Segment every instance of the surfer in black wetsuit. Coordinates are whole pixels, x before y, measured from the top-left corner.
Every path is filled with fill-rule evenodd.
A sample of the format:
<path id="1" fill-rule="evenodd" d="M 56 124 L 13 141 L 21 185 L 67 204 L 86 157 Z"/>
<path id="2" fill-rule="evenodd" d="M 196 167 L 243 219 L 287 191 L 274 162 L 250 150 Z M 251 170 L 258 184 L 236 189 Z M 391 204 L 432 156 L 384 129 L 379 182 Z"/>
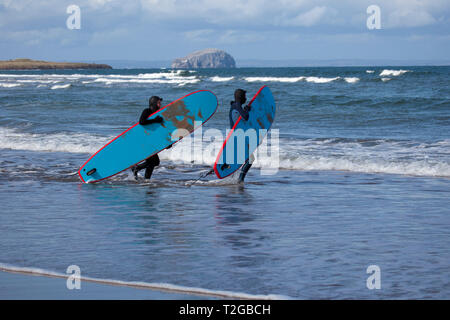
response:
<path id="1" fill-rule="evenodd" d="M 154 113 L 161 108 L 161 102 L 163 99 L 157 96 L 152 96 L 149 100 L 149 107 L 143 110 L 139 120 L 139 125 L 146 125 L 156 123 L 161 123 L 164 121 L 162 117 L 158 116 L 153 119 L 148 119 L 149 116 Z M 142 163 L 131 168 L 135 178 L 137 181 L 137 176 L 139 171 L 146 168 L 145 175 L 145 179 L 150 179 L 155 166 L 159 166 L 160 160 L 158 154 L 154 154 L 154 155 L 148 158 Z"/>
<path id="2" fill-rule="evenodd" d="M 249 111 L 251 110 L 251 106 L 247 105 L 243 107 L 242 106 L 246 101 L 246 91 L 242 89 L 236 89 L 234 93 L 235 101 L 230 102 L 231 105 L 229 113 L 230 124 L 230 128 L 234 128 L 233 127 L 240 115 L 246 122 L 249 118 Z M 243 183 L 246 175 L 252 165 L 254 158 L 252 153 L 243 166 L 238 180 L 239 183 Z"/>

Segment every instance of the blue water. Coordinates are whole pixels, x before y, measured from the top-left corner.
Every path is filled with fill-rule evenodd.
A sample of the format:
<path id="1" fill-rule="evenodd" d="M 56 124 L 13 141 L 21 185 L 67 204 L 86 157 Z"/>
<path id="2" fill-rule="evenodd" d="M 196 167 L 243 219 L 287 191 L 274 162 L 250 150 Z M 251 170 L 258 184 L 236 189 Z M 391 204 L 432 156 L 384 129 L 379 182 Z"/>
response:
<path id="1" fill-rule="evenodd" d="M 38 268 L 63 273 L 70 264 L 79 265 L 84 276 L 129 281 L 158 282 L 190 287 L 263 295 L 277 294 L 298 299 L 328 298 L 411 299 L 450 299 L 450 67 L 385 67 L 314 68 L 262 68 L 223 70 L 193 70 L 180 72 L 156 69 L 128 70 L 0 71 L 0 263 L 20 267 Z M 182 152 L 182 143 L 160 154 L 161 162 L 150 182 L 134 180 L 128 171 L 96 185 L 80 184 L 76 171 L 98 148 L 136 122 L 151 95 L 162 96 L 165 104 L 195 90 L 208 89 L 217 94 L 220 108 L 202 130 L 216 129 L 224 134 L 228 126 L 228 107 L 236 87 L 247 90 L 248 100 L 264 84 L 271 88 L 277 104 L 277 114 L 272 128 L 279 131 L 279 170 L 270 175 L 261 175 L 264 163 L 255 163 L 241 187 L 234 177 L 219 181 L 210 176 L 202 182 L 191 184 L 215 162 L 214 154 L 192 159 Z M 381 270 L 381 290 L 368 290 L 366 285 L 368 265 L 378 265 Z"/>

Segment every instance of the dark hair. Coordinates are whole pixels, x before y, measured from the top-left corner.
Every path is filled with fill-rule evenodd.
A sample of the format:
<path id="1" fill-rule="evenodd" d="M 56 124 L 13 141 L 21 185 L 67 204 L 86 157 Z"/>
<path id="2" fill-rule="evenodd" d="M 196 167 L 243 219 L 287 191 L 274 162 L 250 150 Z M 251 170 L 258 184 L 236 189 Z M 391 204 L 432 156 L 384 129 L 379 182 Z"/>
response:
<path id="1" fill-rule="evenodd" d="M 240 102 L 241 104 L 245 103 L 246 99 L 246 91 L 242 89 L 236 89 L 234 93 L 235 100 L 236 102 Z"/>
<path id="2" fill-rule="evenodd" d="M 158 108 L 157 106 L 158 102 L 163 100 L 163 99 L 157 96 L 152 96 L 149 100 L 149 107 L 152 111 L 156 111 Z"/>

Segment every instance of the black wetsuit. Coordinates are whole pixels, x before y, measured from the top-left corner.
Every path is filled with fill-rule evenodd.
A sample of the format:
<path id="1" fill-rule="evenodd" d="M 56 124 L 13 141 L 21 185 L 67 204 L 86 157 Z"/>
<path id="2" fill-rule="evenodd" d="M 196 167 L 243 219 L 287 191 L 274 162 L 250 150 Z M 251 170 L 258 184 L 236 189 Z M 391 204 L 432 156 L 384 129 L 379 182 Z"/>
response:
<path id="1" fill-rule="evenodd" d="M 233 101 L 229 103 L 231 104 L 231 105 L 229 113 L 230 127 L 232 129 L 239 116 L 242 116 L 243 119 L 247 121 L 249 117 L 249 112 L 248 114 L 247 108 L 242 108 L 242 103 Z"/>
<path id="2" fill-rule="evenodd" d="M 249 112 L 247 107 L 246 105 L 243 109 L 242 107 L 242 103 L 234 101 L 233 101 L 229 104 L 231 104 L 229 115 L 230 123 L 230 128 L 233 128 L 236 122 L 240 115 L 246 121 L 248 121 L 249 117 Z M 239 177 L 239 182 L 243 182 L 247 173 L 251 167 L 252 165 L 249 160 L 248 158 L 247 160 L 242 167 L 240 176 Z"/>
<path id="3" fill-rule="evenodd" d="M 136 176 L 137 172 L 145 168 L 146 169 L 145 174 L 145 179 L 150 179 L 151 176 L 154 169 L 154 167 L 159 166 L 160 162 L 160 160 L 158 154 L 154 154 L 154 155 L 148 158 L 142 163 L 134 167 L 133 171 Z M 141 115 L 139 122 L 140 125 L 146 125 L 155 123 L 159 123 L 161 122 L 156 119 L 159 117 L 157 117 L 153 119 L 148 119 L 149 116 L 155 112 L 149 108 L 145 108 L 147 109 L 144 109 Z"/>

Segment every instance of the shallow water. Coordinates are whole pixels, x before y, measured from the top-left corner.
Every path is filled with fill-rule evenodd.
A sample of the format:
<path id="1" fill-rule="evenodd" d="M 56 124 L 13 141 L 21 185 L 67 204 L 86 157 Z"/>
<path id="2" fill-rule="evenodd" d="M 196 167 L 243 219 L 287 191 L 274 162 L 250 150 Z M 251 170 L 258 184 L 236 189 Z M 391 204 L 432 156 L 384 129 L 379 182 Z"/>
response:
<path id="1" fill-rule="evenodd" d="M 365 298 L 406 299 L 449 298 L 450 260 L 449 214 L 450 140 L 449 67 L 406 67 L 395 68 L 374 68 L 281 68 L 190 71 L 133 70 L 33 72 L 0 72 L 0 263 L 65 272 L 68 265 L 77 264 L 84 276 L 129 281 L 160 282 L 183 286 L 263 295 L 274 294 L 300 299 L 323 298 Z M 161 163 L 150 182 L 135 181 L 128 171 L 102 183 L 87 186 L 80 183 L 76 171 L 99 147 L 136 122 L 150 95 L 162 95 L 165 103 L 198 89 L 211 89 L 220 101 L 219 110 L 203 129 L 227 130 L 229 101 L 235 88 L 242 87 L 248 91 L 248 99 L 264 83 L 271 88 L 277 103 L 277 113 L 273 128 L 280 131 L 279 171 L 272 175 L 261 175 L 258 163 L 251 169 L 244 186 L 236 185 L 236 176 L 219 182 L 211 176 L 191 185 L 214 161 L 214 154 L 193 163 L 181 151 L 181 144 L 161 153 Z M 381 270 L 381 290 L 367 290 L 368 265 L 378 265 Z"/>

